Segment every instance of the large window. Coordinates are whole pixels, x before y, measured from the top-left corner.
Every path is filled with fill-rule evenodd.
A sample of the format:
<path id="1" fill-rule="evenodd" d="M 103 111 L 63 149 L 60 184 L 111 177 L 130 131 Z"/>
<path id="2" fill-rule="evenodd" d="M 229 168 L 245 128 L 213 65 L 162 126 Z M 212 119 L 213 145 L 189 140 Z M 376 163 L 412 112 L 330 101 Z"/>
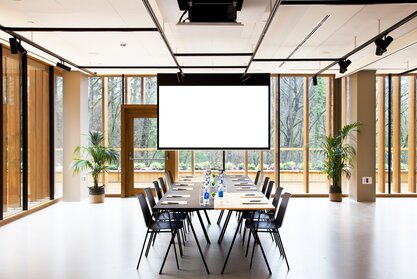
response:
<path id="1" fill-rule="evenodd" d="M 20 106 L 21 99 L 20 96 L 20 76 L 19 55 L 11 55 L 9 50 L 3 48 L 3 93 L 2 100 L 3 112 L 2 116 L 3 120 L 2 126 L 3 132 L 2 144 L 3 176 L 2 186 L 3 196 L 3 217 L 5 218 L 21 211 L 22 209 L 21 158 L 21 129 Z"/>

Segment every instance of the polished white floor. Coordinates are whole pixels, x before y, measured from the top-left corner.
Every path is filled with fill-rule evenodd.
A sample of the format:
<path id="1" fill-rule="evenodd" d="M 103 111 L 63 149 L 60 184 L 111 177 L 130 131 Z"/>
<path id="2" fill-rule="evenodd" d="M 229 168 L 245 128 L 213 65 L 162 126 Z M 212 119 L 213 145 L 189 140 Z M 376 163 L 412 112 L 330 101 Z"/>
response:
<path id="1" fill-rule="evenodd" d="M 207 276 L 193 240 L 186 243 L 185 256 L 180 259 L 180 271 L 176 269 L 173 253 L 169 257 L 162 276 L 158 273 L 167 244 L 167 234 L 159 237 L 148 258 L 144 258 L 138 272 L 135 268 L 140 246 L 143 240 L 145 231 L 143 219 L 136 199 L 108 198 L 105 204 L 91 205 L 86 202 L 76 203 L 66 203 L 62 202 L 5 226 L 0 227 L 0 279 L 37 278 L 69 278 L 73 279 L 92 278 L 318 278 L 354 278 L 358 279 L 373 278 L 377 279 L 390 278 L 417 278 L 417 199 L 378 199 L 376 203 L 357 203 L 346 199 L 341 203 L 331 203 L 324 199 L 313 198 L 309 199 L 295 198 L 290 200 L 287 216 L 282 231 L 282 235 L 291 267 L 288 273 L 284 262 L 279 257 L 279 253 L 268 235 L 263 236 L 262 240 L 272 267 L 273 275 L 269 276 L 259 250 L 254 253 L 256 258 L 252 270 L 249 269 L 249 258 L 244 257 L 239 235 L 225 274 L 221 276 L 220 271 L 236 225 L 234 214 L 222 246 L 217 245 L 217 239 L 220 229 L 215 223 L 219 212 L 214 211 L 210 213 L 213 224 L 209 228 L 209 234 L 212 241 L 210 246 L 206 245 L 196 217 L 194 221 L 212 275 Z"/>

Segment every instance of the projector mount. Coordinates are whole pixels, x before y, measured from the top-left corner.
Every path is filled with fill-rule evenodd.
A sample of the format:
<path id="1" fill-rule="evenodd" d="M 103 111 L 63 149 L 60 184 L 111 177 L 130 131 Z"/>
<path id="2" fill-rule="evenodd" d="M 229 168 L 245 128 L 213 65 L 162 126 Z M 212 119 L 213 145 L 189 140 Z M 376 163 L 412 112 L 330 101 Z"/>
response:
<path id="1" fill-rule="evenodd" d="M 179 10 L 184 11 L 180 18 L 178 23 L 181 24 L 185 23 L 187 20 L 191 23 L 207 23 L 211 24 L 222 23 L 236 23 L 237 16 L 237 12 L 242 10 L 243 0 L 178 0 Z M 188 13 L 188 17 L 184 19 L 183 18 L 187 12 Z"/>

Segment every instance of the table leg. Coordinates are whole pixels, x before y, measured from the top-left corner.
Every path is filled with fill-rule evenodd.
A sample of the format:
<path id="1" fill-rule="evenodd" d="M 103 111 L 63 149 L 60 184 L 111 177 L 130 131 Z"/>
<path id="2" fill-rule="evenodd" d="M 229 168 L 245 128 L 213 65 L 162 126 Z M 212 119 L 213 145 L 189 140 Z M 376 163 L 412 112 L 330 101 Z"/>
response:
<path id="1" fill-rule="evenodd" d="M 196 212 L 200 223 L 204 234 L 207 242 L 209 244 L 211 244 L 209 237 L 206 230 L 202 219 L 200 214 L 198 210 Z"/>
<path id="2" fill-rule="evenodd" d="M 209 275 L 210 273 L 207 265 L 203 254 L 198 240 L 193 226 L 188 214 L 187 213 L 187 217 L 188 223 L 189 223 L 194 236 L 199 250 L 201 256 L 206 270 Z"/>
<path id="3" fill-rule="evenodd" d="M 239 230 L 239 227 L 241 223 L 243 218 L 243 214 L 242 214 L 239 219 L 239 220 L 233 239 L 227 256 L 223 267 L 222 270 L 221 274 L 223 274 L 225 269 L 230 255 L 235 241 L 237 235 Z"/>

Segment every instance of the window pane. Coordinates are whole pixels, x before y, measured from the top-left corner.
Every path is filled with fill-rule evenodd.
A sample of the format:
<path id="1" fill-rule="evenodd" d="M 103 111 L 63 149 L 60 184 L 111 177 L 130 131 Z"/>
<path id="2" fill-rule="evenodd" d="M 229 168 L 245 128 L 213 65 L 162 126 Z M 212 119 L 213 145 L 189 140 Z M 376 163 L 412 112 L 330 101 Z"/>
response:
<path id="1" fill-rule="evenodd" d="M 199 151 L 195 151 L 195 171 L 199 173 L 203 173 L 205 169 L 206 170 L 209 169 L 214 170 L 218 170 L 222 168 L 222 151 L 218 150 L 212 150 L 208 151 L 202 150 L 197 150 Z"/>
<path id="2" fill-rule="evenodd" d="M 225 170 L 227 174 L 241 174 L 245 172 L 244 165 L 244 151 L 235 151 L 230 150 L 226 151 L 226 157 Z"/>
<path id="3" fill-rule="evenodd" d="M 313 86 L 312 78 L 309 78 L 308 96 L 309 100 L 309 189 L 311 193 L 328 193 L 328 187 L 327 176 L 322 172 L 324 160 L 323 152 L 321 154 L 321 143 L 326 135 L 326 94 L 327 78 L 317 77 L 318 82 L 317 86 Z"/>
<path id="4" fill-rule="evenodd" d="M 190 175 L 192 166 L 191 167 L 192 159 L 192 151 L 186 150 L 180 150 L 179 153 L 179 172 L 182 174 L 186 175 Z"/>
<path id="5" fill-rule="evenodd" d="M 248 176 L 253 180 L 255 179 L 256 173 L 257 171 L 261 169 L 260 166 L 260 151 L 254 150 L 249 150 L 248 153 L 248 159 L 247 157 L 248 163 Z"/>
<path id="6" fill-rule="evenodd" d="M 142 78 L 140 77 L 130 77 L 128 78 L 128 82 L 130 85 L 130 99 L 127 101 L 131 104 L 141 104 L 142 102 Z"/>
<path id="7" fill-rule="evenodd" d="M 122 90 L 122 77 L 108 77 L 108 142 L 108 146 L 114 148 L 119 151 L 119 159 L 120 157 L 120 153 L 121 145 L 120 147 L 121 136 L 120 132 L 121 124 L 120 120 L 121 116 Z M 120 162 L 118 164 L 111 166 L 112 171 L 111 172 L 113 177 L 109 177 L 109 182 L 106 189 L 106 193 L 117 194 L 121 194 L 120 167 Z M 113 176 L 117 173 L 117 177 Z"/>
<path id="8" fill-rule="evenodd" d="M 401 188 L 401 193 L 408 193 L 408 181 L 407 177 L 408 169 L 408 119 L 409 97 L 409 93 L 408 80 L 409 80 L 407 76 L 402 76 L 400 80 L 400 103 L 401 107 L 400 114 L 400 146 L 401 150 L 400 154 Z"/>
<path id="9" fill-rule="evenodd" d="M 63 76 L 57 76 L 55 80 L 56 81 L 55 88 L 55 198 L 59 198 L 62 197 L 63 191 L 63 178 L 62 174 L 63 168 Z"/>
<path id="10" fill-rule="evenodd" d="M 156 104 L 157 102 L 157 78 L 155 77 L 144 77 L 145 87 L 145 103 L 148 104 Z"/>
<path id="11" fill-rule="evenodd" d="M 292 193 L 304 193 L 303 181 L 303 136 L 304 138 L 303 129 L 304 119 L 303 115 L 304 107 L 304 102 L 303 98 L 304 90 L 304 77 L 280 77 L 280 91 L 279 93 L 280 103 L 280 175 L 281 183 L 289 188 L 288 191 Z"/>
<path id="12" fill-rule="evenodd" d="M 88 79 L 88 104 L 89 126 L 89 131 L 102 131 L 102 87 L 103 83 L 102 82 L 102 78 L 98 77 L 93 77 Z"/>

